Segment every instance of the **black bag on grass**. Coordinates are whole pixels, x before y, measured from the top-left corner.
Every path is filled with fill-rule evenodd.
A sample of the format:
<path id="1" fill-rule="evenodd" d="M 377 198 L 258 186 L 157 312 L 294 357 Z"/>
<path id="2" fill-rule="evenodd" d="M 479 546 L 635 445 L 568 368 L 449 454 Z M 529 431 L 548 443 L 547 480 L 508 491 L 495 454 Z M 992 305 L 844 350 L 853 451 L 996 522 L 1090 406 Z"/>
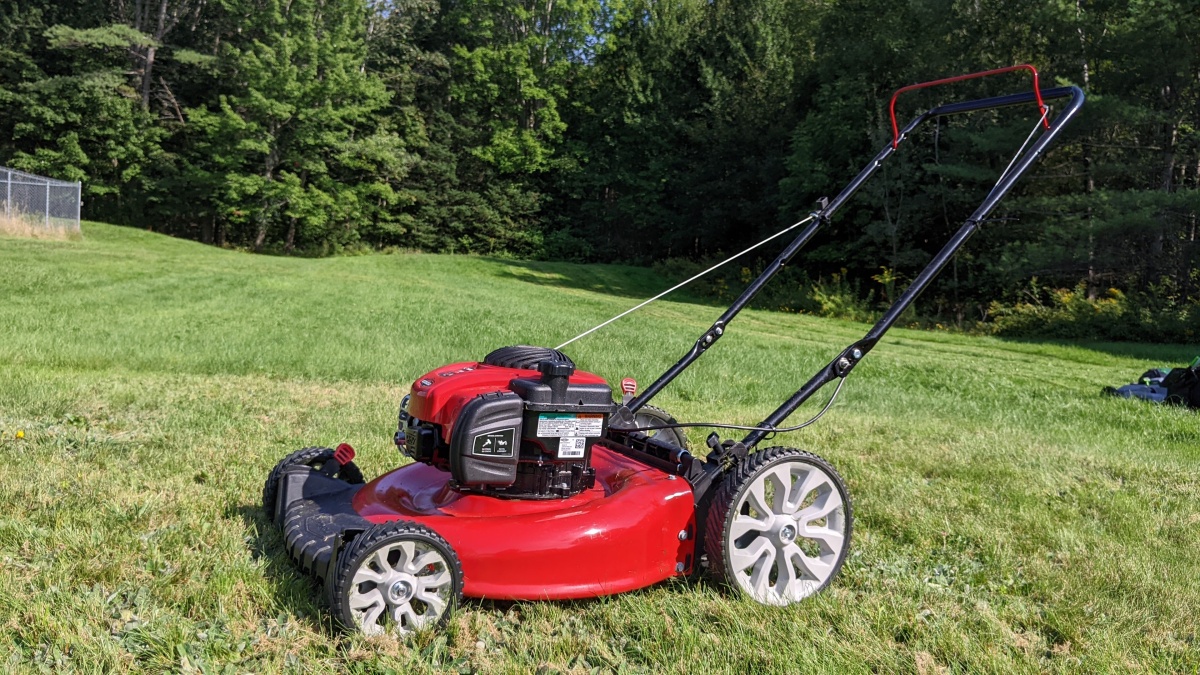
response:
<path id="1" fill-rule="evenodd" d="M 1186 406 L 1192 409 L 1200 409 L 1200 357 L 1196 357 L 1188 367 L 1170 369 L 1162 368 L 1152 369 L 1143 374 L 1137 383 L 1125 385 L 1119 388 L 1105 387 L 1103 393 L 1128 398 L 1136 398 L 1153 402 L 1162 402 Z"/>
<path id="2" fill-rule="evenodd" d="M 1200 363 L 1194 361 L 1189 367 L 1172 369 L 1162 380 L 1162 386 L 1167 389 L 1167 402 L 1187 406 L 1194 409 L 1200 408 Z"/>

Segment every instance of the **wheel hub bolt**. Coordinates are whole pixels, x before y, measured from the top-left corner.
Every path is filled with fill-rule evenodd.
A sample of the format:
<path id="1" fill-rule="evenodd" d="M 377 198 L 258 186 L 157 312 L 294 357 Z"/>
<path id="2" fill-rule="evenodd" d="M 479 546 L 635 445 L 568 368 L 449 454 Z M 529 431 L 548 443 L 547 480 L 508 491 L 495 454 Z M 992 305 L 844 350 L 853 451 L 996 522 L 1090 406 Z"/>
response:
<path id="1" fill-rule="evenodd" d="M 390 593 L 395 600 L 400 601 L 405 601 L 411 593 L 412 589 L 410 585 L 403 581 L 397 581 L 390 587 Z"/>
<path id="2" fill-rule="evenodd" d="M 795 527 L 791 525 L 785 525 L 780 531 L 779 535 L 781 540 L 787 542 L 794 540 L 796 533 Z"/>

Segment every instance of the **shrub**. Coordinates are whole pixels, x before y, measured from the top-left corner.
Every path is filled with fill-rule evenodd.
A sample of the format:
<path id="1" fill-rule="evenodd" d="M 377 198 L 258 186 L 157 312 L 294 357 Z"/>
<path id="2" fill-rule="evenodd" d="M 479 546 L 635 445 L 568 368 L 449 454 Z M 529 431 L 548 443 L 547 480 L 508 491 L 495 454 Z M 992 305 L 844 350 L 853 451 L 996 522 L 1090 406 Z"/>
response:
<path id="1" fill-rule="evenodd" d="M 1008 305 L 996 302 L 989 306 L 993 321 L 985 326 L 993 334 L 1016 337 L 1040 337 L 1093 340 L 1184 343 L 1193 342 L 1200 329 L 1200 304 L 1190 300 L 1168 299 L 1158 294 L 1127 294 L 1112 288 L 1102 297 L 1088 299 L 1085 285 L 1081 284 L 1072 289 L 1037 289 L 1035 279 L 1033 291 L 1026 294 L 1031 300 Z"/>

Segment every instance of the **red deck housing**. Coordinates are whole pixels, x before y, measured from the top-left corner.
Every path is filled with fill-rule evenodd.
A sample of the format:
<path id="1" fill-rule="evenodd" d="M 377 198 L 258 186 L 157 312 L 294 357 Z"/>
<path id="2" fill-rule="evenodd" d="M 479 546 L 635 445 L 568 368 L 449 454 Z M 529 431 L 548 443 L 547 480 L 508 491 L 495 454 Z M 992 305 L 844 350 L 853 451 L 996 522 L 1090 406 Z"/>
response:
<path id="1" fill-rule="evenodd" d="M 445 538 L 459 556 L 464 574 L 464 596 L 481 598 L 516 600 L 565 599 L 601 596 L 641 588 L 690 571 L 694 561 L 695 528 L 693 494 L 689 483 L 597 445 L 591 457 L 598 477 L 594 488 L 564 499 L 518 500 L 475 494 L 463 494 L 448 488 L 448 473 L 420 463 L 406 465 L 368 483 L 353 497 L 353 509 L 374 524 L 401 519 L 423 523 Z"/>

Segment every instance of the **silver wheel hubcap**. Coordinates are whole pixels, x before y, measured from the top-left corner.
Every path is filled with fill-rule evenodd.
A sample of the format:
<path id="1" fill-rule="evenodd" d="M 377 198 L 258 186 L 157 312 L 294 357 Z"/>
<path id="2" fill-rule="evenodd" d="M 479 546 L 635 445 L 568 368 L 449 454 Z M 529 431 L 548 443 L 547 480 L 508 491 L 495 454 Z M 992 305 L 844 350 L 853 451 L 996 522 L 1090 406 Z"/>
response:
<path id="1" fill-rule="evenodd" d="M 431 545 L 423 541 L 403 540 L 384 544 L 368 556 L 354 573 L 348 598 L 348 603 L 353 619 L 365 634 L 378 635 L 389 631 L 400 634 L 406 634 L 434 624 L 448 608 L 452 589 L 452 579 L 447 560 Z"/>
<path id="2" fill-rule="evenodd" d="M 737 585 L 759 602 L 774 605 L 784 605 L 801 600 L 816 592 L 830 577 L 844 552 L 846 521 L 843 500 L 832 478 L 817 466 L 798 459 L 776 464 L 752 479 L 734 506 L 734 517 L 725 546 Z"/>
<path id="3" fill-rule="evenodd" d="M 405 581 L 397 581 L 392 586 L 390 590 L 391 600 L 395 603 L 405 602 L 410 599 L 412 592 L 412 585 Z"/>

